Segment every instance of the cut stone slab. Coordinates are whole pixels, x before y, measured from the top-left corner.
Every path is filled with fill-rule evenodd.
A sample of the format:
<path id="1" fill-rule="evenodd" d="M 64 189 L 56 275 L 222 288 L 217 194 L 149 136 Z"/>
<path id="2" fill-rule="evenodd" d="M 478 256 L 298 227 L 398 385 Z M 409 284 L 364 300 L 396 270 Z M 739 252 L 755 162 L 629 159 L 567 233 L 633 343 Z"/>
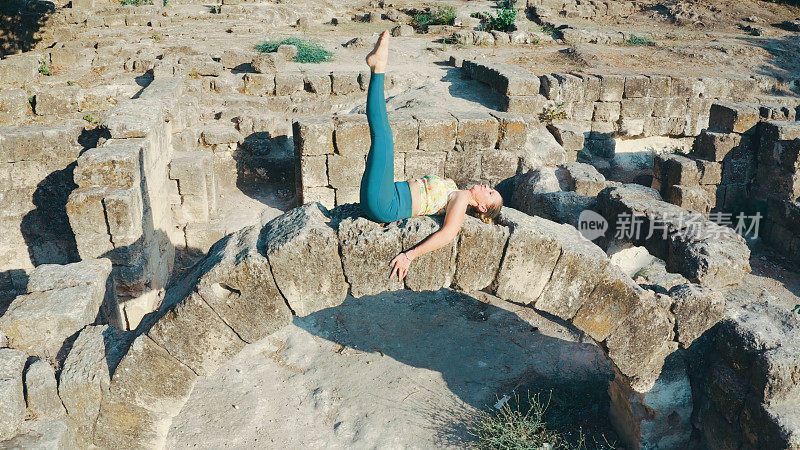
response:
<path id="1" fill-rule="evenodd" d="M 158 320 L 148 332 L 147 336 L 199 376 L 208 376 L 221 365 L 239 352 L 246 345 L 231 328 L 221 320 L 217 314 L 210 308 L 199 294 L 193 293 Z"/>
<path id="2" fill-rule="evenodd" d="M 341 248 L 342 262 L 346 278 L 351 287 L 351 296 L 356 297 L 378 294 L 382 292 L 403 289 L 403 283 L 395 276 L 390 279 L 391 269 L 389 262 L 402 251 L 401 232 L 396 222 L 383 226 L 364 217 L 355 216 L 343 219 L 338 225 L 338 234 Z"/>
<path id="3" fill-rule="evenodd" d="M 28 357 L 24 352 L 16 349 L 5 348 L 0 350 L 0 409 L 2 413 L 0 417 L 0 441 L 8 439 L 14 436 L 25 418 L 26 410 L 25 399 L 23 393 L 23 369 Z"/>
<path id="4" fill-rule="evenodd" d="M 267 223 L 262 230 L 259 245 L 269 261 L 277 285 L 294 313 L 302 317 L 322 309 L 339 305 L 347 295 L 348 288 L 339 254 L 339 243 L 336 233 L 330 224 L 329 212 L 320 203 L 308 203 L 281 215 Z"/>
<path id="5" fill-rule="evenodd" d="M 659 376 L 666 356 L 677 349 L 678 343 L 673 342 L 675 321 L 669 310 L 670 301 L 668 296 L 657 295 L 653 296 L 641 296 L 642 301 L 632 310 L 614 330 L 605 341 L 609 356 L 621 373 L 629 377 L 632 389 L 642 393 L 649 391 L 653 386 Z"/>
<path id="6" fill-rule="evenodd" d="M 26 390 L 26 400 L 28 409 L 33 416 L 38 417 L 60 417 L 65 415 L 65 409 L 58 395 L 57 386 L 54 369 L 48 363 L 41 359 L 37 359 L 29 365 L 25 373 L 24 379 Z"/>
<path id="7" fill-rule="evenodd" d="M 436 290 L 448 287 L 452 284 L 455 270 L 456 254 L 456 242 L 454 238 L 444 246 L 434 251 L 420 256 L 413 261 L 404 280 L 407 287 L 414 291 Z M 419 216 L 404 220 L 400 224 L 402 251 L 407 251 L 414 247 L 431 235 L 441 229 L 443 222 L 443 217 Z"/>
<path id="8" fill-rule="evenodd" d="M 56 418 L 48 418 L 29 421 L 26 421 L 20 429 L 20 433 L 11 439 L 0 442 L 1 447 L 11 449 L 42 450 L 60 449 L 71 449 L 79 447 L 74 439 L 74 432 L 65 420 Z"/>
<path id="9" fill-rule="evenodd" d="M 684 347 L 688 347 L 702 334 L 722 319 L 725 307 L 725 300 L 722 294 L 709 288 L 691 284 L 682 284 L 669 289 L 669 294 L 673 301 L 671 310 L 675 317 L 677 338 L 678 342 Z"/>
<path id="10" fill-rule="evenodd" d="M 61 350 L 65 340 L 87 325 L 95 322 L 106 295 L 106 281 L 111 271 L 111 264 L 108 258 L 99 263 L 75 263 L 67 265 L 76 268 L 75 275 L 64 275 L 61 279 L 65 288 L 59 289 L 50 282 L 42 280 L 43 275 L 32 274 L 34 281 L 33 286 L 52 288 L 48 290 L 34 292 L 16 298 L 7 311 L 0 319 L 0 327 L 7 336 L 13 346 L 47 359 L 55 359 Z M 43 272 L 51 273 L 55 283 L 59 273 L 64 273 L 69 268 L 54 268 L 50 265 L 41 266 Z M 75 286 L 68 286 L 71 282 L 75 282 Z M 88 284 L 83 280 L 93 280 Z"/>
<path id="11" fill-rule="evenodd" d="M 258 251 L 258 243 L 261 227 L 255 225 L 251 225 L 229 235 L 212 246 L 207 257 L 199 266 L 200 273 L 196 289 L 206 303 L 247 343 L 254 342 L 270 334 L 289 322 L 291 313 L 273 278 L 268 259 Z"/>
<path id="12" fill-rule="evenodd" d="M 64 363 L 59 379 L 58 392 L 69 417 L 75 422 L 77 443 L 87 445 L 91 442 L 102 399 L 109 389 L 111 375 L 124 355 L 130 342 L 129 334 L 106 325 L 101 326 L 90 326 L 81 331 Z"/>
<path id="13" fill-rule="evenodd" d="M 560 244 L 550 231 L 560 226 L 545 219 L 529 216 L 515 209 L 504 207 L 497 219 L 497 223 L 508 228 L 510 232 L 506 249 L 495 281 L 491 289 L 498 297 L 528 304 L 536 302 L 550 278 L 561 251 Z"/>
<path id="14" fill-rule="evenodd" d="M 477 218 L 467 215 L 462 226 L 458 239 L 458 243 L 456 255 L 456 267 L 453 285 L 458 289 L 466 291 L 474 291 L 484 289 L 493 283 L 497 275 L 509 235 L 509 228 L 504 226 L 488 224 Z"/>

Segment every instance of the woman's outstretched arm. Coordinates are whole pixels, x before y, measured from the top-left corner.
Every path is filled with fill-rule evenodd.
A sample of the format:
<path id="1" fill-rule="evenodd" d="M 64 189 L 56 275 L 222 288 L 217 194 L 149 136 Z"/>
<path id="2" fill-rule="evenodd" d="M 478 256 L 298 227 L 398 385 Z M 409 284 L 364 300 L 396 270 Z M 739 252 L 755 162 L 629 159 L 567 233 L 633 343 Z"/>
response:
<path id="1" fill-rule="evenodd" d="M 443 227 L 429 236 L 415 247 L 396 256 L 389 264 L 394 267 L 390 277 L 391 278 L 396 272 L 400 281 L 406 276 L 409 267 L 412 260 L 424 254 L 438 249 L 453 240 L 458 234 L 463 224 L 464 218 L 468 204 L 467 196 L 460 193 L 447 206 Z"/>

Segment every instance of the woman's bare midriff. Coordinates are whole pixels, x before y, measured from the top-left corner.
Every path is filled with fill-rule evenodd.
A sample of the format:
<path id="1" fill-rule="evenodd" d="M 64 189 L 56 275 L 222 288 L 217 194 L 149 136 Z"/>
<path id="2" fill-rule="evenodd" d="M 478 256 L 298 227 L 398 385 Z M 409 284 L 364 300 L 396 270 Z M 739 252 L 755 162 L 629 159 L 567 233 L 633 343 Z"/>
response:
<path id="1" fill-rule="evenodd" d="M 412 216 L 417 216 L 419 209 L 421 200 L 420 198 L 419 185 L 420 181 L 417 179 L 409 179 L 407 181 L 409 186 L 412 202 Z"/>

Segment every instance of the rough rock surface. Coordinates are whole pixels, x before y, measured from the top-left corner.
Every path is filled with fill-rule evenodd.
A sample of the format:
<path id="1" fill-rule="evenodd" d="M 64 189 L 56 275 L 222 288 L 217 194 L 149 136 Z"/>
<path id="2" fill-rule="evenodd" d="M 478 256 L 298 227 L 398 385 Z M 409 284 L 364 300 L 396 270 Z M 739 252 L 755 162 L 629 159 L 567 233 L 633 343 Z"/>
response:
<path id="1" fill-rule="evenodd" d="M 47 358 L 55 359 L 66 340 L 87 325 L 95 322 L 106 295 L 107 281 L 111 271 L 111 261 L 106 259 L 84 261 L 63 266 L 45 265 L 37 267 L 32 273 L 29 288 L 29 294 L 17 297 L 4 315 L 0 319 L 0 327 L 7 336 L 12 346 L 26 350 L 31 354 Z"/>
<path id="2" fill-rule="evenodd" d="M 436 290 L 451 286 L 456 268 L 456 238 L 442 247 L 419 257 L 414 262 L 417 268 L 425 268 L 425 270 L 419 270 L 409 271 L 404 280 L 407 288 L 415 291 Z M 441 229 L 443 222 L 443 217 L 422 216 L 409 218 L 401 222 L 400 228 L 403 251 L 407 251 L 416 246 L 433 233 Z"/>
<path id="3" fill-rule="evenodd" d="M 45 361 L 39 359 L 29 364 L 25 372 L 24 379 L 26 390 L 26 399 L 28 410 L 34 417 L 59 417 L 65 415 L 65 409 L 58 395 L 55 373 L 52 367 Z"/>
<path id="4" fill-rule="evenodd" d="M 25 418 L 26 410 L 25 399 L 23 393 L 23 369 L 28 356 L 20 350 L 6 348 L 0 350 L 0 405 L 3 412 L 0 416 L 0 440 L 8 439 L 14 436 Z"/>

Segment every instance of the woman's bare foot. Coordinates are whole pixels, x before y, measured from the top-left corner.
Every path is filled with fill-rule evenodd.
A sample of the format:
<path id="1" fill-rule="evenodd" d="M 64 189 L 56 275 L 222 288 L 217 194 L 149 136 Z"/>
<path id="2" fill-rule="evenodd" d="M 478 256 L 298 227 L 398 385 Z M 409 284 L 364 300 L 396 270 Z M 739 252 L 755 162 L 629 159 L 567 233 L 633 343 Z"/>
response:
<path id="1" fill-rule="evenodd" d="M 379 37 L 374 49 L 366 57 L 366 62 L 373 73 L 384 73 L 388 58 L 388 42 L 389 32 L 388 30 L 384 30 Z"/>

